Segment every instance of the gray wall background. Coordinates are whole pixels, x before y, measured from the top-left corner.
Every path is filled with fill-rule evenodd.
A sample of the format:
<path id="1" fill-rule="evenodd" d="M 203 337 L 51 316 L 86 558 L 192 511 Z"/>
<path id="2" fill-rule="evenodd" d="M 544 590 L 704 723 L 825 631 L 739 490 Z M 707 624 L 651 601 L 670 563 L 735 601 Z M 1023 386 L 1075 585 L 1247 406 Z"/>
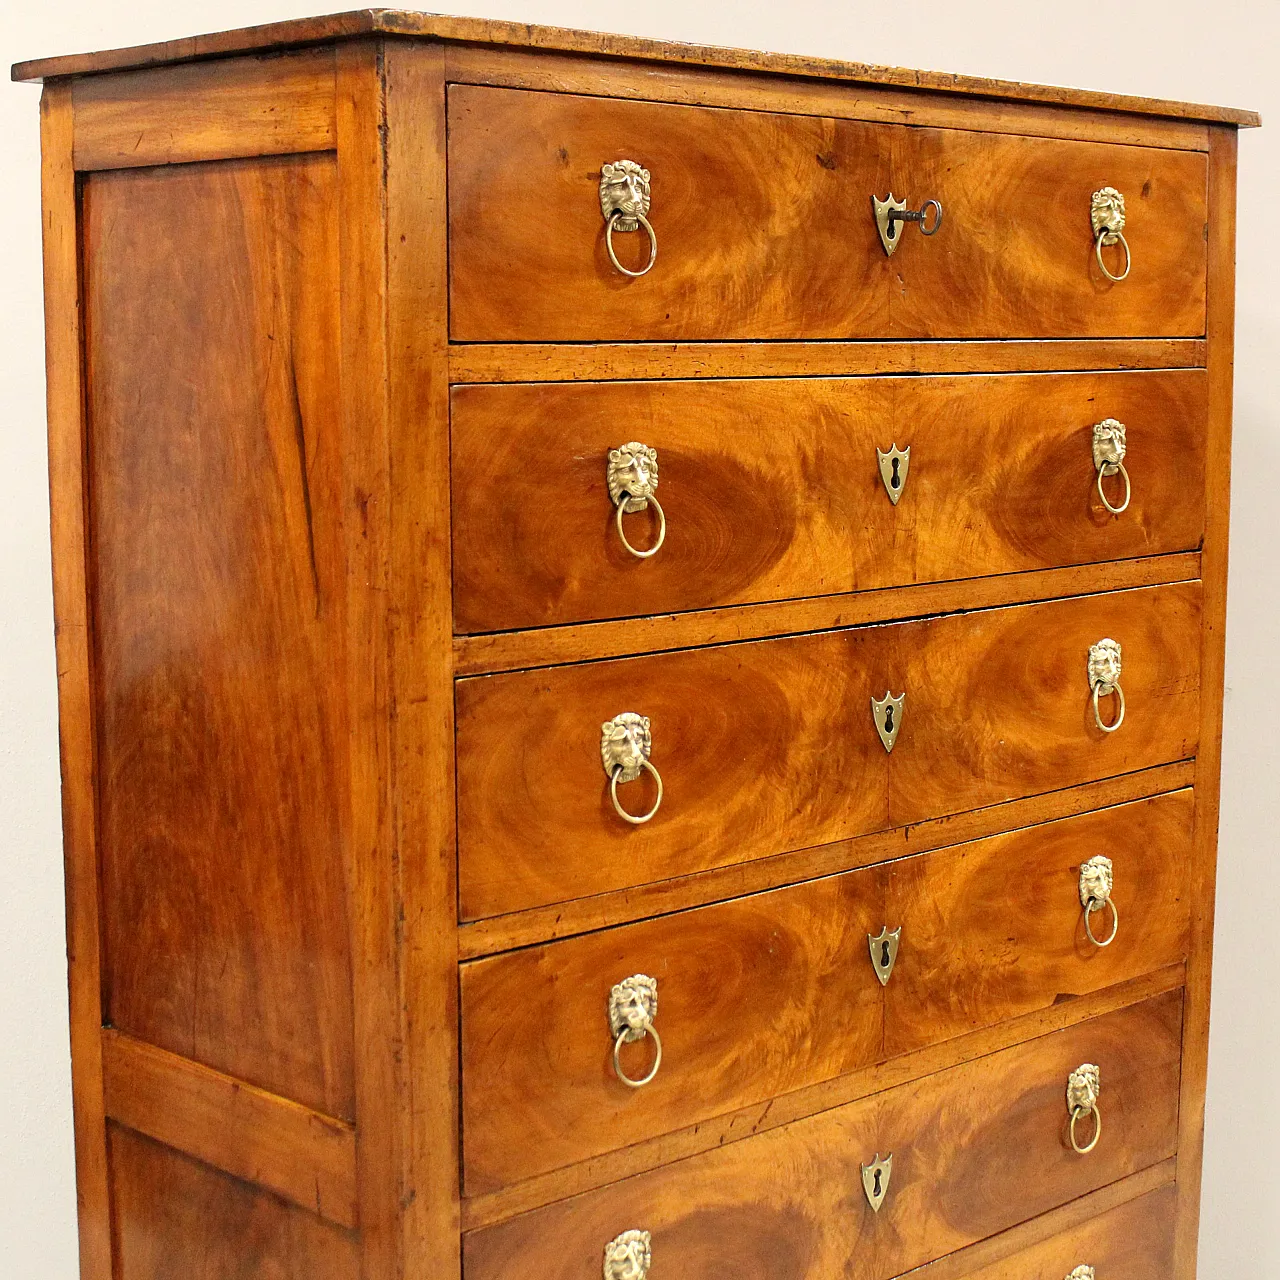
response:
<path id="1" fill-rule="evenodd" d="M 1271 813 L 1280 748 L 1276 641 L 1280 623 L 1280 573 L 1276 565 L 1280 501 L 1280 413 L 1274 369 L 1280 332 L 1280 267 L 1275 220 L 1280 214 L 1280 6 L 1273 0 L 1142 0 L 1111 6 L 1029 0 L 876 1 L 650 0 L 625 6 L 600 0 L 461 0 L 459 13 L 1248 107 L 1262 111 L 1265 128 L 1241 135 L 1235 444 L 1220 872 L 1201 1266 L 1203 1280 L 1280 1275 L 1280 1116 L 1275 1085 L 1280 942 L 1277 823 Z M 0 916 L 0 1270 L 17 1280 L 69 1280 L 77 1274 L 44 411 L 37 107 L 37 87 L 0 85 L 0 352 Z M 271 0 L 61 0 L 57 6 L 2 0 L 0 61 L 152 41 L 328 11 L 339 6 Z"/>

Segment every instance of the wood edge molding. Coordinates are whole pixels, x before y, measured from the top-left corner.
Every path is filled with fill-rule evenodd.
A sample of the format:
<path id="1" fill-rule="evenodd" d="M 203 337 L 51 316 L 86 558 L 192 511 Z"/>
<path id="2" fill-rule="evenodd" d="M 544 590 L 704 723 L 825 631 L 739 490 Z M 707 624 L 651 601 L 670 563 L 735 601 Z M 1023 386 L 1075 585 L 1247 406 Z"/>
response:
<path id="1" fill-rule="evenodd" d="M 1090 110 L 1068 105 L 959 96 L 924 85 L 865 84 L 771 74 L 759 70 L 688 65 L 658 61 L 637 62 L 585 56 L 580 53 L 522 49 L 482 43 L 446 44 L 447 76 L 451 83 L 739 110 L 808 115 L 875 123 L 944 128 L 1207 152 L 1209 125 L 1198 121 Z"/>
<path id="2" fill-rule="evenodd" d="M 1075 340 L 735 342 L 596 344 L 453 344 L 449 350 L 449 381 L 454 384 L 490 383 L 881 376 L 912 374 L 1021 373 L 1196 369 L 1206 364 L 1206 342 L 1201 338 L 1183 339 Z"/>
<path id="3" fill-rule="evenodd" d="M 898 828 L 624 890 L 461 924 L 458 929 L 458 958 L 462 962 L 782 888 L 874 865 L 1148 799 L 1192 786 L 1196 775 L 1196 762 L 1187 760 Z"/>
<path id="4" fill-rule="evenodd" d="M 462 1223 L 464 1233 L 496 1224 L 523 1213 L 718 1148 L 989 1055 L 1178 989 L 1184 982 L 1185 966 L 1179 963 L 1104 990 L 1076 998 L 814 1085 L 508 1186 L 499 1191 L 462 1200 Z"/>
<path id="5" fill-rule="evenodd" d="M 1203 622 L 1201 660 L 1201 716 L 1196 775 L 1196 804 L 1190 892 L 1193 905 L 1186 1002 L 1184 1006 L 1183 1051 L 1179 1117 L 1179 1149 L 1182 1159 L 1177 1213 L 1174 1280 L 1196 1280 L 1201 1191 L 1219 816 L 1230 500 L 1234 337 L 1237 134 L 1232 130 L 1216 129 L 1209 157 L 1209 209 L 1208 274 L 1209 401 L 1206 456 Z"/>
<path id="6" fill-rule="evenodd" d="M 392 42 L 385 49 L 388 300 L 392 579 L 390 594 L 393 708 L 394 841 L 401 899 L 401 998 L 405 1062 L 401 1122 L 405 1132 L 405 1194 L 401 1228 L 404 1276 L 454 1280 L 461 1274 L 458 1135 L 460 1131 L 456 909 L 457 854 L 455 816 L 448 373 L 444 53 L 437 44 Z"/>
<path id="7" fill-rule="evenodd" d="M 333 150 L 336 146 L 336 59 L 333 45 L 268 59 L 246 57 L 165 68 L 122 72 L 72 81 L 75 166 L 78 172 Z"/>
<path id="8" fill-rule="evenodd" d="M 78 202 L 72 152 L 74 118 L 70 83 L 46 85 L 41 100 L 43 254 L 52 558 L 57 671 L 72 1072 L 72 1093 L 81 1280 L 109 1280 L 113 1273 L 109 1177 L 102 1063 L 102 1004 L 94 708 L 88 565 L 85 461 L 87 454 L 84 385 Z"/>
<path id="9" fill-rule="evenodd" d="M 374 32 L 439 40 L 585 54 L 601 57 L 761 72 L 768 74 L 930 90 L 942 93 L 1214 122 L 1250 127 L 1260 124 L 1258 114 L 1248 110 L 1007 81 L 972 76 L 894 68 L 793 54 L 774 54 L 715 46 L 703 46 L 514 22 L 427 14 L 388 9 L 367 9 L 319 18 L 308 18 L 123 49 L 25 61 L 12 66 L 12 79 L 21 81 L 175 62 L 330 40 Z"/>
<path id="10" fill-rule="evenodd" d="M 233 1176 L 266 1189 L 338 1226 L 354 1230 L 358 1224 L 354 1126 L 109 1028 L 102 1033 L 106 1112 L 110 1119 Z"/>
<path id="11" fill-rule="evenodd" d="M 390 626 L 387 607 L 391 577 L 390 470 L 387 327 L 387 209 L 383 141 L 386 121 L 381 42 L 370 39 L 344 42 L 338 50 L 336 108 L 340 273 L 341 471 L 345 578 L 345 695 L 348 719 L 343 850 L 353 994 L 357 1185 L 363 1276 L 399 1276 L 402 1271 L 400 1224 L 403 1195 L 402 1012 L 399 984 L 400 918 L 392 822 Z"/>
<path id="12" fill-rule="evenodd" d="M 985 1268 L 1056 1236 L 1090 1223 L 1099 1216 L 1174 1183 L 1177 1175 L 1177 1157 L 1170 1157 L 1010 1229 L 906 1273 L 896 1280 L 964 1280 Z"/>
<path id="13" fill-rule="evenodd" d="M 454 673 L 458 678 L 785 636 L 933 615 L 1049 601 L 1055 599 L 1194 580 L 1200 576 L 1200 552 L 1190 551 L 1135 559 L 849 593 L 787 601 L 756 603 L 631 619 L 598 621 L 520 631 L 455 636 L 453 643 Z"/>

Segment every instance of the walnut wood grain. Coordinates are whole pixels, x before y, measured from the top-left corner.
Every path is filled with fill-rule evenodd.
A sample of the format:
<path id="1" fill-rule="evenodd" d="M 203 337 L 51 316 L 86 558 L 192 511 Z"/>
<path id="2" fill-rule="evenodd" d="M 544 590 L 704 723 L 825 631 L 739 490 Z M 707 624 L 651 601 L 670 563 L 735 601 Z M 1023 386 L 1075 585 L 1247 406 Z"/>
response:
<path id="1" fill-rule="evenodd" d="M 893 863 L 887 870 L 884 923 L 904 930 L 897 962 L 885 992 L 884 1055 L 895 1055 L 1149 972 L 1186 958 L 1189 937 L 1189 870 L 1194 797 L 1191 789 Z M 1112 945 L 1100 949 L 1087 939 L 1078 892 L 1080 864 L 1095 855 L 1111 857 L 1115 879 L 1113 898 L 1122 920 Z M 1111 923 L 1108 911 L 1094 917 L 1094 933 L 1105 940 Z"/>
<path id="2" fill-rule="evenodd" d="M 871 1280 L 894 1276 L 1168 1158 L 1175 1149 L 1181 993 L 1172 994 L 637 1178 L 468 1234 L 463 1240 L 469 1280 L 565 1280 L 595 1274 L 604 1243 L 630 1225 L 652 1232 L 655 1265 L 693 1276 L 722 1268 L 808 1278 L 840 1274 L 850 1256 L 859 1257 L 859 1274 Z M 1076 1156 L 1066 1144 L 1065 1076 L 1084 1060 L 1101 1066 L 1110 1127 L 1091 1157 Z M 889 1192 L 878 1216 L 863 1197 L 859 1166 L 877 1153 L 895 1155 Z"/>
<path id="3" fill-rule="evenodd" d="M 336 145 L 334 49 L 320 48 L 273 59 L 246 58 L 84 78 L 72 81 L 75 117 L 74 158 L 79 171 L 330 150 Z"/>
<path id="4" fill-rule="evenodd" d="M 102 1041 L 102 933 L 95 763 L 95 703 L 89 567 L 86 460 L 88 429 L 85 413 L 84 329 L 81 296 L 78 190 L 72 157 L 73 111 L 69 82 L 46 85 L 40 103 L 42 221 L 50 502 L 56 652 L 72 1082 L 72 1114 L 75 1140 L 79 1251 L 82 1280 L 113 1280 L 110 1205 L 103 1088 Z"/>
<path id="5" fill-rule="evenodd" d="M 386 98 L 382 49 L 375 41 L 342 44 L 337 57 L 337 154 L 340 276 L 340 389 L 335 398 L 341 429 L 341 507 L 345 574 L 346 668 L 329 674 L 331 686 L 347 708 L 348 730 L 342 745 L 349 786 L 343 817 L 343 870 L 347 907 L 345 926 L 351 955 L 354 1090 L 357 1110 L 357 1187 L 362 1278 L 403 1275 L 402 1211 L 405 1200 L 403 1034 L 400 959 L 402 913 L 396 862 L 393 804 L 391 629 L 387 601 L 393 577 L 390 484 L 387 214 L 384 137 Z"/>
<path id="6" fill-rule="evenodd" d="M 845 376 L 876 374 L 999 373 L 1184 368 L 1202 368 L 1205 363 L 1204 339 L 1157 339 L 1123 340 L 1091 339 L 1080 341 L 1069 340 L 930 342 L 842 342 L 554 344 L 452 344 L 448 354 L 450 381 L 456 384 L 556 381 L 565 382 L 660 379 Z"/>
<path id="7" fill-rule="evenodd" d="M 109 1125 L 117 1263 L 113 1274 L 120 1280 L 167 1280 L 179 1276 L 210 1280 L 234 1277 L 270 1277 L 274 1280 L 356 1280 L 362 1274 L 355 1236 L 263 1190 L 248 1185 L 116 1124 Z"/>
<path id="8" fill-rule="evenodd" d="M 84 184 L 83 206 L 99 808 L 106 1018 L 126 1033 L 341 1119 L 354 1116 L 351 983 L 342 852 L 347 724 L 342 688 L 346 578 L 337 411 L 337 197 L 333 159 L 318 155 L 94 174 Z"/>
<path id="9" fill-rule="evenodd" d="M 107 1114 L 115 1121 L 238 1178 L 264 1188 L 342 1227 L 353 1228 L 357 1225 L 355 1138 L 352 1126 L 108 1029 L 104 1034 L 104 1071 Z"/>
<path id="10" fill-rule="evenodd" d="M 918 622 L 459 681 L 457 688 L 460 919 L 470 920 L 725 866 L 1194 756 L 1198 723 L 1199 584 L 1191 583 Z M 632 828 L 614 814 L 600 757 L 600 725 L 627 709 L 652 718 L 653 763 L 663 776 L 667 794 L 656 818 Z M 1111 635 L 1124 645 L 1129 721 L 1119 733 L 1103 735 L 1093 725 L 1085 660 L 1090 644 Z M 908 695 L 896 748 L 887 756 L 874 729 L 869 702 L 889 688 Z M 650 778 L 619 791 L 633 812 L 643 812 L 655 799 Z"/>
<path id="11" fill-rule="evenodd" d="M 1091 1265 L 1098 1277 L 1122 1277 L 1126 1280 L 1167 1280 L 1173 1264 L 1173 1230 L 1177 1191 L 1171 1184 L 1078 1224 L 1071 1229 L 994 1263 L 964 1272 L 965 1280 L 1062 1280 L 1079 1265 Z M 920 1272 L 917 1280 L 941 1280 L 930 1267 Z"/>
<path id="12" fill-rule="evenodd" d="M 943 583 L 841 594 L 814 598 L 536 629 L 531 631 L 474 634 L 454 637 L 454 670 L 459 677 L 787 635 L 950 612 L 1061 598 L 1068 596 L 1193 580 L 1200 576 L 1200 553 L 1193 552 Z"/>
<path id="13" fill-rule="evenodd" d="M 214 57 L 253 50 L 274 49 L 377 32 L 434 39 L 593 55 L 602 58 L 626 58 L 907 87 L 940 92 L 1222 122 L 1251 127 L 1261 123 L 1255 112 L 1079 89 L 1035 85 L 970 76 L 894 68 L 799 55 L 697 45 L 529 24 L 374 8 L 315 18 L 305 18 L 135 47 L 17 63 L 11 70 L 15 81 Z"/>
<path id="14" fill-rule="evenodd" d="M 586 58 L 568 53 L 531 52 L 503 46 L 445 44 L 447 82 L 497 86 L 651 101 L 660 101 L 947 128 L 1208 151 L 1209 125 L 1189 119 L 1083 110 L 1072 107 L 987 99 L 980 102 L 956 94 L 886 85 L 861 85 L 854 91 L 837 81 L 751 74 L 739 70 L 648 62 L 640 76 L 633 62 Z"/>
<path id="15" fill-rule="evenodd" d="M 460 1274 L 459 1209 L 458 988 L 456 914 L 456 852 L 448 462 L 447 273 L 444 68 L 440 47 L 396 42 L 385 46 L 387 227 L 392 601 L 391 639 L 396 701 L 392 737 L 395 774 L 395 842 L 402 915 L 398 923 L 406 1082 L 401 1105 L 406 1171 L 401 1217 L 403 1275 L 455 1280 Z"/>
<path id="16" fill-rule="evenodd" d="M 884 861 L 1121 804 L 1192 785 L 1196 762 L 1181 761 L 1078 786 L 881 832 L 648 885 L 467 923 L 458 928 L 458 957 L 466 960 L 775 888 Z"/>
<path id="17" fill-rule="evenodd" d="M 958 130 L 894 130 L 894 192 L 907 192 L 914 209 L 925 197 L 941 200 L 949 220 L 928 240 L 908 228 L 892 261 L 899 281 L 891 296 L 892 333 L 915 337 L 1199 336 L 1205 329 L 1207 158 L 1196 153 L 1067 141 L 1038 141 Z M 1117 188 L 1126 199 L 1125 235 L 1132 257 L 1132 271 L 1123 283 L 1108 282 L 1097 265 L 1089 218 L 1091 193 L 1103 185 Z M 1110 269 L 1119 273 L 1124 258 L 1111 256 Z M 1103 255 L 1123 254 L 1118 245 Z"/>
<path id="18" fill-rule="evenodd" d="M 1184 959 L 1187 940 L 1187 874 L 1193 804 L 1187 792 L 711 907 L 463 966 L 462 1035 L 464 1169 L 467 1195 L 484 1194 L 521 1179 L 857 1069 L 862 1066 L 1160 969 Z M 664 1057 L 657 1078 L 638 1093 L 622 1086 L 613 1073 L 606 1011 L 610 987 L 636 971 L 657 978 Z M 1114 856 L 1126 934 L 1105 951 L 1085 938 L 1077 889 L 1080 862 L 1098 852 Z M 903 931 L 896 968 L 883 988 L 869 962 L 867 939 L 886 926 Z M 625 1050 L 622 1064 L 635 1076 L 648 1069 L 652 1044 Z"/>
<path id="19" fill-rule="evenodd" d="M 1202 539 L 1203 434 L 1207 384 L 1203 371 L 1184 372 L 790 380 L 463 387 L 452 391 L 455 629 L 464 632 L 499 631 L 1030 571 L 1088 561 L 1112 561 L 1195 549 Z M 657 451 L 666 540 L 652 559 L 638 560 L 620 543 L 605 474 L 610 450 L 637 438 Z M 1126 423 L 1133 497 L 1123 517 L 1109 515 L 1097 494 L 1091 425 L 1106 416 Z M 895 445 L 912 450 L 905 485 L 895 506 L 882 483 L 876 452 Z M 657 514 L 651 510 L 624 519 L 633 543 L 648 547 L 657 535 Z"/>
<path id="20" fill-rule="evenodd" d="M 451 335 L 457 341 L 625 341 L 786 338 L 1196 336 L 1204 331 L 1205 158 L 1197 153 L 1081 143 L 768 113 L 735 111 L 455 85 L 449 96 Z M 601 164 L 627 156 L 653 174 L 652 222 L 660 244 L 657 265 L 640 280 L 623 277 L 608 260 L 598 192 Z M 1090 193 L 1105 183 L 1129 192 L 1127 237 L 1140 267 L 1121 287 L 1104 282 L 1093 262 Z M 894 189 L 918 203 L 933 193 L 951 213 L 936 236 L 926 238 L 907 227 L 894 259 L 883 253 L 872 216 L 870 195 Z M 647 239 L 639 232 L 614 236 L 622 262 L 638 269 L 648 256 Z M 498 263 L 507 283 L 501 291 L 489 285 Z"/>
<path id="21" fill-rule="evenodd" d="M 1192 874 L 1192 940 L 1188 978 L 1181 1107 L 1179 1202 L 1174 1280 L 1195 1280 L 1203 1152 L 1220 797 L 1230 499 L 1235 295 L 1235 251 L 1237 138 L 1234 131 L 1214 131 L 1210 155 L 1209 310 L 1207 330 L 1211 351 L 1208 370 L 1210 386 L 1206 431 L 1209 464 L 1204 495 L 1206 507 L 1206 546 L 1201 664 L 1205 697 L 1201 703 L 1200 749 L 1197 756 L 1195 847 Z"/>

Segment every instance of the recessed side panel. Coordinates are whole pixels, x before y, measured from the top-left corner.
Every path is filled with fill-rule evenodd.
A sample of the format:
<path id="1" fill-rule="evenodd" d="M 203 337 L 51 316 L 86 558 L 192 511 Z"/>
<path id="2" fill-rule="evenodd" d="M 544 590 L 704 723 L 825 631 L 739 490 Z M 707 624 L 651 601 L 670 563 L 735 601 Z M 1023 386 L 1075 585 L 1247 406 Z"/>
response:
<path id="1" fill-rule="evenodd" d="M 182 1276 L 198 1280 L 238 1280 L 261 1276 L 277 1280 L 356 1280 L 360 1272 L 356 1236 L 298 1207 L 113 1123 L 108 1129 L 116 1245 L 116 1276 L 121 1280 L 162 1280 Z"/>
<path id="2" fill-rule="evenodd" d="M 109 1023 L 138 1038 L 338 1117 L 353 1115 L 351 979 L 342 854 L 347 729 L 343 708 L 344 567 L 339 510 L 337 216 L 336 166 L 331 154 L 107 172 L 85 178 L 83 193 L 90 530 L 106 1016 Z"/>

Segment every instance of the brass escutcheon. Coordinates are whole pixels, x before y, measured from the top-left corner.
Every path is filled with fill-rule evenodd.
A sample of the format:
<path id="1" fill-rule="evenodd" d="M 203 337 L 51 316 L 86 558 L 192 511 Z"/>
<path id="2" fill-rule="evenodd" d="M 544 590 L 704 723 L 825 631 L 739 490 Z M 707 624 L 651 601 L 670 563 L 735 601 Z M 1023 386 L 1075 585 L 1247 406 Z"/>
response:
<path id="1" fill-rule="evenodd" d="M 1069 1139 L 1073 1150 L 1082 1155 L 1091 1152 L 1096 1146 L 1101 1136 L 1102 1124 L 1098 1101 L 1100 1092 L 1100 1069 L 1096 1064 L 1084 1063 L 1071 1072 L 1067 1083 L 1066 1096 L 1067 1105 L 1070 1116 Z M 1094 1132 L 1088 1144 L 1081 1145 L 1077 1136 L 1077 1125 L 1080 1120 L 1091 1115 L 1094 1120 Z"/>
<path id="2" fill-rule="evenodd" d="M 1113 868 L 1111 859 L 1103 855 L 1096 855 L 1083 863 L 1080 870 L 1079 885 L 1079 895 L 1084 915 L 1084 926 L 1089 940 L 1100 948 L 1110 945 L 1114 940 L 1118 931 L 1118 911 L 1111 896 L 1113 883 Z M 1100 940 L 1092 931 L 1091 918 L 1095 912 L 1104 910 L 1109 907 L 1112 914 L 1112 927 L 1105 940 Z"/>
<path id="3" fill-rule="evenodd" d="M 878 1213 L 887 1194 L 892 1172 L 893 1157 L 892 1153 L 882 1159 L 877 1151 L 873 1162 L 861 1165 L 861 1174 L 865 1194 L 872 1211 Z"/>
<path id="4" fill-rule="evenodd" d="M 910 222 L 919 225 L 922 235 L 933 236 L 940 228 L 943 215 L 942 205 L 935 199 L 926 200 L 919 210 L 908 210 L 906 201 L 897 199 L 891 191 L 885 200 L 872 195 L 873 215 L 880 239 L 887 256 L 892 256 L 898 246 L 904 224 Z M 934 219 L 931 227 L 927 225 L 930 207 L 934 212 Z"/>
<path id="5" fill-rule="evenodd" d="M 897 505 L 905 489 L 910 462 L 911 448 L 900 450 L 895 442 L 887 452 L 876 448 L 879 470 L 883 485 L 892 504 Z"/>
<path id="6" fill-rule="evenodd" d="M 643 1087 L 654 1079 L 661 1065 L 662 1057 L 662 1043 L 654 1024 L 658 1009 L 658 988 L 656 979 L 644 974 L 636 974 L 613 986 L 608 1003 L 609 1026 L 614 1037 L 613 1062 L 616 1075 L 622 1083 L 633 1089 Z M 654 1059 L 650 1069 L 644 1077 L 637 1079 L 628 1076 L 621 1065 L 620 1055 L 623 1044 L 636 1042 L 650 1036 L 654 1043 Z"/>
<path id="7" fill-rule="evenodd" d="M 878 935 L 867 934 L 871 962 L 876 975 L 882 986 L 886 986 L 889 980 L 896 962 L 900 944 L 902 930 L 901 926 L 890 931 L 886 924 Z"/>
<path id="8" fill-rule="evenodd" d="M 892 696 L 890 691 L 886 689 L 886 693 L 882 699 L 871 698 L 871 707 L 876 729 L 886 751 L 892 753 L 900 729 L 904 712 L 905 691 L 896 697 Z"/>

